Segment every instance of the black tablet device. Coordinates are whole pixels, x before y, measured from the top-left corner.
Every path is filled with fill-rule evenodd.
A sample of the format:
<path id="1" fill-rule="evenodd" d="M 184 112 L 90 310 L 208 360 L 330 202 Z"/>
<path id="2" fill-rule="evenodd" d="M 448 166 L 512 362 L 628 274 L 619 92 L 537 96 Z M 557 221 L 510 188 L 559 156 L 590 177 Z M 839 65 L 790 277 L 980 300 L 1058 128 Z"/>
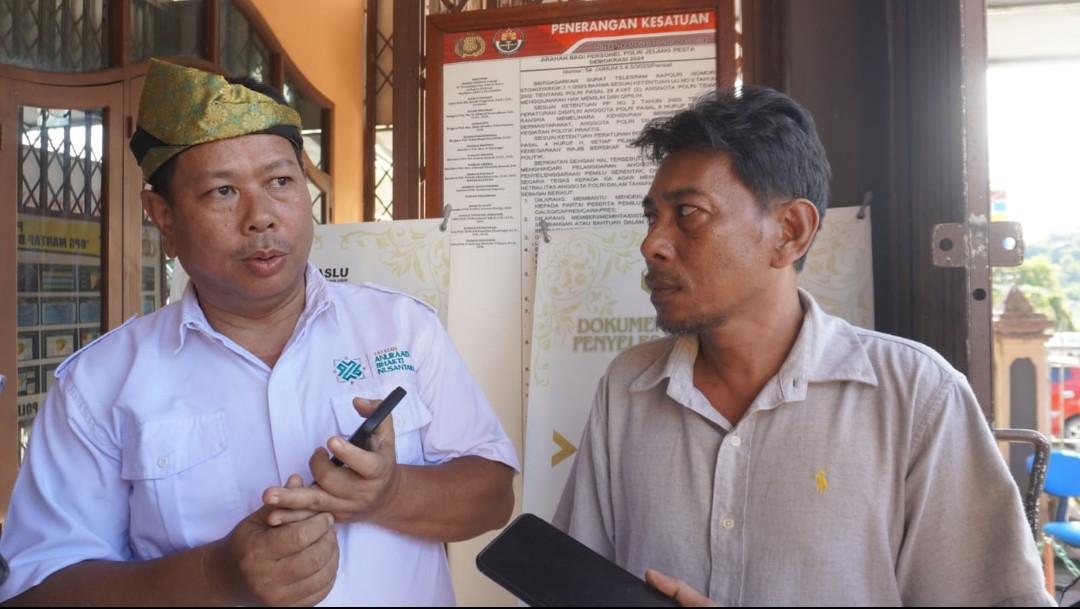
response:
<path id="1" fill-rule="evenodd" d="M 534 514 L 522 513 L 477 555 L 476 562 L 479 570 L 529 606 L 536 607 L 643 606 L 676 607 L 680 604 L 637 577 Z"/>

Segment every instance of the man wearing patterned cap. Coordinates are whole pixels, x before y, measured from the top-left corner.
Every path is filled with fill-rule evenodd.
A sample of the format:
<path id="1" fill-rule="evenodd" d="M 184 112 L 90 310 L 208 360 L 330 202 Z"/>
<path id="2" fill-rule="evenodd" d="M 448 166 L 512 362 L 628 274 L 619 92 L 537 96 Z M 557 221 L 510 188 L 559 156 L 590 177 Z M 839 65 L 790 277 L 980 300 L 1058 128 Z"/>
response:
<path id="1" fill-rule="evenodd" d="M 35 422 L 0 541 L 0 553 L 10 561 L 11 576 L 0 588 L 0 598 L 43 605 L 447 605 L 455 603 L 443 544 L 503 526 L 512 512 L 516 451 L 430 306 L 385 288 L 328 283 L 307 260 L 313 237 L 310 200 L 303 171 L 299 117 L 274 90 L 250 81 L 235 80 L 151 59 L 131 147 L 144 174 L 143 207 L 160 230 L 165 254 L 179 259 L 192 280 L 181 300 L 111 331 L 65 360 Z M 389 390 L 403 386 L 407 396 L 375 432 L 368 451 L 344 440 Z M 374 367 L 375 355 L 393 352 L 402 364 L 389 370 Z"/>

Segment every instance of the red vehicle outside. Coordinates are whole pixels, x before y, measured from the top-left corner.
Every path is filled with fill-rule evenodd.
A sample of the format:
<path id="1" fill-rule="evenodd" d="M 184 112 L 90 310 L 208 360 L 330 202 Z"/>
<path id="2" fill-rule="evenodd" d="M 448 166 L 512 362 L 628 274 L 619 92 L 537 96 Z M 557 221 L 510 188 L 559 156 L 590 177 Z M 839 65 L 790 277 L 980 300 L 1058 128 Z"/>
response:
<path id="1" fill-rule="evenodd" d="M 1051 365 L 1051 431 L 1053 436 L 1068 439 L 1080 440 L 1080 367 L 1071 366 L 1065 367 L 1059 367 Z"/>

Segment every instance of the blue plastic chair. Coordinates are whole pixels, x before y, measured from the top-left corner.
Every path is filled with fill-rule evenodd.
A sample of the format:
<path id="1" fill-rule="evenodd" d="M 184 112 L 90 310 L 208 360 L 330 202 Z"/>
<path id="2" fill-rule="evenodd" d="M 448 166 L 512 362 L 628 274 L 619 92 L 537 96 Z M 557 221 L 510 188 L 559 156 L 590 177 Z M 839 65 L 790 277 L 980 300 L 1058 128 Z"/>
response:
<path id="1" fill-rule="evenodd" d="M 1056 449 L 1051 451 L 1044 484 L 1044 492 L 1057 498 L 1057 508 L 1050 521 L 1044 524 L 1043 533 L 1065 544 L 1080 547 L 1080 522 L 1068 520 L 1070 497 L 1080 497 L 1080 453 L 1072 450 Z"/>

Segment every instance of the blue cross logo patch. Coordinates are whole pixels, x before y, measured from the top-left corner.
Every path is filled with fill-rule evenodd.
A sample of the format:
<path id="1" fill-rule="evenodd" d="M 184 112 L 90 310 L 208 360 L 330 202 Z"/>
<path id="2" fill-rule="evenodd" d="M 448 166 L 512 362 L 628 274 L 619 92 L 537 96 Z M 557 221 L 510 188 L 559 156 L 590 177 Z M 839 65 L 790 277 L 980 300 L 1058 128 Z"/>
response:
<path id="1" fill-rule="evenodd" d="M 335 367 L 339 381 L 344 382 L 350 382 L 359 379 L 364 378 L 364 369 L 362 364 L 352 359 L 345 359 L 343 360 L 335 360 Z"/>

